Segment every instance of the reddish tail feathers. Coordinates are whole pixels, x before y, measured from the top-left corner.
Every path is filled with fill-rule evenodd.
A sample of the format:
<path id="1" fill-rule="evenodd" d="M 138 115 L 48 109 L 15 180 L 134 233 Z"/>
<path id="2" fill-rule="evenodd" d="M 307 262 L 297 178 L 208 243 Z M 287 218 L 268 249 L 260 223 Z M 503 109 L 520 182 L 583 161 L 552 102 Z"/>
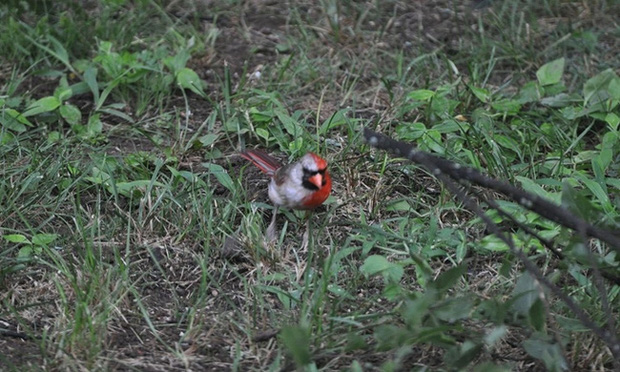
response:
<path id="1" fill-rule="evenodd" d="M 265 173 L 270 176 L 274 175 L 277 169 L 281 168 L 281 165 L 276 159 L 264 152 L 259 150 L 249 150 L 240 152 L 240 156 L 250 161 Z"/>

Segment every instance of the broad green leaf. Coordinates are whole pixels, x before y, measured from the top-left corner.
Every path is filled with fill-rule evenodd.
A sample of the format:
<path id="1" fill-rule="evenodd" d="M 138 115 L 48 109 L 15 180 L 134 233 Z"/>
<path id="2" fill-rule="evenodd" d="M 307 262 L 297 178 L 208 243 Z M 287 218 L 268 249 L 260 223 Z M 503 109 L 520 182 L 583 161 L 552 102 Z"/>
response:
<path id="1" fill-rule="evenodd" d="M 185 67 L 178 71 L 176 78 L 178 84 L 184 89 L 188 89 L 202 97 L 206 97 L 202 87 L 202 81 L 199 77 L 196 72 L 189 68 Z"/>
<path id="2" fill-rule="evenodd" d="M 614 131 L 618 130 L 618 127 L 620 123 L 620 117 L 614 113 L 613 112 L 606 114 L 605 120 L 609 125 L 612 130 Z"/>
<path id="3" fill-rule="evenodd" d="M 264 123 L 268 123 L 272 121 L 274 117 L 274 115 L 273 111 L 261 111 L 259 110 L 255 107 L 251 107 L 249 111 L 250 116 L 253 122 Z"/>
<path id="4" fill-rule="evenodd" d="M 563 108 L 570 105 L 575 103 L 581 100 L 581 98 L 577 99 L 573 96 L 566 93 L 559 93 L 559 94 L 548 97 L 543 98 L 540 102 L 546 106 L 559 108 Z M 575 117 L 579 114 L 570 111 L 576 109 L 572 107 L 569 109 L 563 110 L 564 116 L 571 116 Z"/>
<path id="5" fill-rule="evenodd" d="M 265 139 L 267 141 L 269 141 L 270 137 L 270 134 L 268 130 L 263 128 L 256 128 L 255 131 L 258 137 Z"/>
<path id="6" fill-rule="evenodd" d="M 62 102 L 70 98 L 73 94 L 73 93 L 70 87 L 67 86 L 57 87 L 54 93 L 55 98 L 56 97 Z"/>
<path id="7" fill-rule="evenodd" d="M 371 255 L 365 259 L 365 263 L 361 266 L 360 270 L 364 275 L 368 277 L 376 274 L 388 269 L 392 264 L 384 256 L 378 255 Z"/>
<path id="8" fill-rule="evenodd" d="M 34 255 L 35 254 L 39 254 L 43 251 L 41 247 L 36 247 L 31 245 L 27 245 L 19 249 L 17 257 L 19 261 L 23 261 L 28 259 Z"/>
<path id="9" fill-rule="evenodd" d="M 467 263 L 463 262 L 457 266 L 450 269 L 440 275 L 430 284 L 435 288 L 441 293 L 442 293 L 453 287 L 467 271 Z"/>
<path id="10" fill-rule="evenodd" d="M 407 140 L 411 141 L 416 140 L 421 137 L 426 133 L 427 129 L 423 123 L 416 122 L 414 123 L 405 123 L 398 125 L 396 129 L 398 134 L 399 139 L 403 140 Z"/>
<path id="11" fill-rule="evenodd" d="M 12 243 L 24 243 L 28 244 L 32 243 L 27 239 L 27 237 L 21 234 L 8 234 L 3 236 L 4 240 L 5 240 Z"/>
<path id="12" fill-rule="evenodd" d="M 355 333 L 349 332 L 346 336 L 346 344 L 344 350 L 347 351 L 351 351 L 360 349 L 364 349 L 368 346 L 364 337 Z M 360 371 L 363 371 L 360 366 Z"/>
<path id="13" fill-rule="evenodd" d="M 445 357 L 447 361 L 452 368 L 456 370 L 464 370 L 480 353 L 483 349 L 483 344 L 467 340 L 458 346 L 454 346 L 454 350 L 449 350 Z M 456 353 L 457 357 L 454 357 Z"/>
<path id="14" fill-rule="evenodd" d="M 80 124 L 82 116 L 80 110 L 75 106 L 71 104 L 65 104 L 60 106 L 59 111 L 62 117 L 71 125 Z"/>
<path id="15" fill-rule="evenodd" d="M 347 110 L 341 109 L 334 113 L 327 119 L 321 124 L 320 131 L 321 134 L 325 134 L 329 130 L 344 124 L 348 121 L 346 116 Z"/>
<path id="16" fill-rule="evenodd" d="M 20 133 L 26 131 L 26 126 L 33 126 L 21 113 L 11 108 L 5 108 L 0 115 L 0 122 L 2 126 L 10 130 Z"/>
<path id="17" fill-rule="evenodd" d="M 611 82 L 618 79 L 618 77 L 614 71 L 610 68 L 598 74 L 586 81 L 584 85 L 583 93 L 585 100 L 585 106 L 592 102 L 596 103 L 603 99 L 606 99 L 610 97 L 608 90 L 607 90 Z M 610 86 L 614 87 L 616 83 L 614 83 Z"/>
<path id="18" fill-rule="evenodd" d="M 199 140 L 202 145 L 202 146 L 206 147 L 210 146 L 216 142 L 219 138 L 219 134 L 210 133 L 200 137 Z"/>
<path id="19" fill-rule="evenodd" d="M 213 174 L 220 183 L 233 194 L 235 191 L 235 185 L 232 179 L 225 169 L 221 166 L 217 164 L 209 163 L 203 163 L 203 165 L 208 170 L 210 174 Z"/>
<path id="20" fill-rule="evenodd" d="M 610 82 L 608 87 L 608 91 L 611 97 L 616 100 L 620 100 L 620 78 L 616 75 Z"/>
<path id="21" fill-rule="evenodd" d="M 517 96 L 517 100 L 522 104 L 539 101 L 541 98 L 541 90 L 539 84 L 535 81 L 531 81 L 522 86 Z"/>
<path id="22" fill-rule="evenodd" d="M 521 183 L 521 187 L 526 191 L 548 199 L 553 199 L 552 195 L 541 187 L 538 183 L 528 178 L 520 176 L 516 176 L 515 179 Z"/>
<path id="23" fill-rule="evenodd" d="M 99 86 L 97 81 L 97 77 L 98 71 L 96 67 L 90 66 L 85 70 L 84 74 L 84 78 L 85 82 L 93 95 L 94 100 L 95 104 L 99 102 Z"/>
<path id="24" fill-rule="evenodd" d="M 562 205 L 563 206 L 587 221 L 596 221 L 599 217 L 600 214 L 597 208 L 593 205 L 592 201 L 581 192 L 572 187 L 568 182 L 564 182 L 561 195 Z"/>
<path id="25" fill-rule="evenodd" d="M 479 244 L 482 249 L 487 250 L 493 252 L 501 252 L 508 251 L 509 248 L 503 240 L 494 235 L 488 235 L 481 239 Z"/>
<path id="26" fill-rule="evenodd" d="M 515 300 L 512 305 L 513 309 L 518 313 L 527 316 L 533 304 L 538 298 L 540 286 L 533 276 L 527 272 L 523 272 L 519 278 L 512 293 L 512 295 Z"/>
<path id="27" fill-rule="evenodd" d="M 505 114 L 514 115 L 518 113 L 521 109 L 521 105 L 518 101 L 509 99 L 503 99 L 491 103 L 491 107 L 498 112 L 505 113 Z"/>
<path id="28" fill-rule="evenodd" d="M 111 107 L 113 105 L 110 105 L 99 109 L 98 112 L 101 112 L 106 113 L 110 115 L 115 116 L 124 120 L 129 123 L 134 123 L 135 121 L 130 116 L 119 110 L 117 110 Z"/>
<path id="29" fill-rule="evenodd" d="M 86 128 L 87 133 L 85 133 L 89 136 L 94 136 L 101 133 L 102 131 L 103 125 L 100 119 L 100 115 L 98 114 L 93 114 L 89 119 Z"/>
<path id="30" fill-rule="evenodd" d="M 576 171 L 573 176 L 584 184 L 587 185 L 586 186 L 604 207 L 610 203 L 609 197 L 606 190 L 604 190 L 602 185 L 595 181 Z M 593 161 L 595 162 L 596 157 Z"/>
<path id="31" fill-rule="evenodd" d="M 397 200 L 387 205 L 385 210 L 388 211 L 408 211 L 412 210 L 412 208 L 408 201 L 404 200 L 400 199 L 402 200 Z"/>
<path id="32" fill-rule="evenodd" d="M 381 273 L 385 277 L 394 281 L 399 281 L 404 273 L 404 269 L 400 265 L 393 263 L 389 262 L 384 256 L 378 255 L 372 255 L 367 257 L 363 264 L 360 268 L 360 271 L 367 277 Z"/>
<path id="33" fill-rule="evenodd" d="M 542 361 L 548 371 L 562 371 L 569 370 L 569 366 L 563 356 L 563 352 L 559 344 L 549 336 L 543 335 L 537 333 L 529 339 L 523 342 L 523 347 L 528 354 L 533 357 Z"/>
<path id="34" fill-rule="evenodd" d="M 23 114 L 26 117 L 36 115 L 41 113 L 48 112 L 52 111 L 58 108 L 61 104 L 60 100 L 53 96 L 47 96 L 49 97 L 44 97 L 38 100 L 31 104 Z"/>
<path id="35" fill-rule="evenodd" d="M 503 339 L 506 334 L 508 330 L 507 326 L 503 325 L 499 325 L 490 330 L 492 331 L 486 333 L 484 337 L 484 341 L 488 346 L 492 346 Z"/>
<path id="36" fill-rule="evenodd" d="M 312 359 L 311 358 L 310 346 L 311 336 L 307 329 L 297 326 L 285 326 L 280 333 L 280 337 L 283 343 L 293 358 L 299 370 L 303 370 L 303 367 L 311 363 Z"/>
<path id="37" fill-rule="evenodd" d="M 490 98 L 490 92 L 487 90 L 483 88 L 479 88 L 472 85 L 468 85 L 472 92 L 480 101 L 484 103 L 488 103 Z"/>
<path id="38" fill-rule="evenodd" d="M 51 243 L 58 238 L 58 234 L 44 233 L 39 233 L 41 234 L 37 234 L 32 237 L 32 242 L 34 245 L 43 246 L 47 246 Z"/>
<path id="39" fill-rule="evenodd" d="M 300 126 L 284 109 L 280 108 L 276 108 L 274 111 L 275 115 L 277 116 L 287 133 L 296 138 L 300 136 L 302 131 Z"/>
<path id="40" fill-rule="evenodd" d="M 447 299 L 437 304 L 433 305 L 433 315 L 442 320 L 451 323 L 455 322 L 459 320 L 468 318 L 470 316 L 470 312 L 474 304 L 474 296 L 462 296 Z"/>
<path id="41" fill-rule="evenodd" d="M 544 304 L 540 298 L 537 298 L 530 308 L 529 311 L 529 318 L 532 325 L 535 330 L 543 332 L 545 328 L 546 313 Z"/>
<path id="42" fill-rule="evenodd" d="M 410 99 L 418 101 L 427 101 L 432 98 L 435 94 L 435 92 L 430 90 L 422 89 L 420 90 L 416 90 L 411 92 L 406 96 Z"/>
<path id="43" fill-rule="evenodd" d="M 537 78 L 539 82 L 542 86 L 556 84 L 560 82 L 564 71 L 565 61 L 564 57 L 550 62 L 540 67 L 536 73 Z"/>

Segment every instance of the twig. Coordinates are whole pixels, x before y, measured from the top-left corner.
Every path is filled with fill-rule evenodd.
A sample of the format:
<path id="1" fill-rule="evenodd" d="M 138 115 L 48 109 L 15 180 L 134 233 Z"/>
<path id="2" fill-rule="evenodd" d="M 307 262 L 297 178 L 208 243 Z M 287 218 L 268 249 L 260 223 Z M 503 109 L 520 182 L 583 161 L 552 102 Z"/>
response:
<path id="1" fill-rule="evenodd" d="M 470 209 L 484 221 L 490 231 L 507 244 L 512 253 L 518 257 L 528 272 L 564 302 L 569 309 L 576 315 L 580 322 L 591 330 L 602 340 L 607 344 L 616 360 L 620 360 L 620 344 L 610 321 L 609 325 L 610 329 L 604 329 L 598 326 L 583 309 L 576 304 L 573 299 L 545 277 L 522 250 L 516 248 L 510 235 L 504 234 L 499 227 L 484 212 L 477 203 L 462 190 L 453 179 L 459 182 L 465 180 L 473 184 L 489 188 L 509 197 L 526 208 L 561 225 L 571 228 L 582 234 L 594 237 L 606 242 L 614 249 L 620 253 L 620 239 L 608 231 L 597 228 L 573 214 L 565 208 L 555 205 L 547 200 L 527 192 L 505 182 L 493 179 L 472 168 L 461 165 L 418 150 L 412 145 L 395 140 L 364 127 L 364 136 L 367 142 L 372 146 L 406 158 L 423 166 L 436 177 Z M 600 294 L 605 296 L 605 291 Z M 604 301 L 604 306 L 608 303 Z"/>

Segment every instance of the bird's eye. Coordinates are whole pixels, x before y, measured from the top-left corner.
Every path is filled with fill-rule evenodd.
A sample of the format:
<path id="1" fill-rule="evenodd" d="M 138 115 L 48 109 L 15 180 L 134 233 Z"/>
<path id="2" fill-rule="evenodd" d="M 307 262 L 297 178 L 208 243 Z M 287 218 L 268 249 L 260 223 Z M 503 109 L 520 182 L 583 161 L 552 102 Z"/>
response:
<path id="1" fill-rule="evenodd" d="M 302 171 L 310 177 L 315 175 L 319 173 L 321 173 L 321 171 L 313 171 L 309 169 L 304 167 Z"/>

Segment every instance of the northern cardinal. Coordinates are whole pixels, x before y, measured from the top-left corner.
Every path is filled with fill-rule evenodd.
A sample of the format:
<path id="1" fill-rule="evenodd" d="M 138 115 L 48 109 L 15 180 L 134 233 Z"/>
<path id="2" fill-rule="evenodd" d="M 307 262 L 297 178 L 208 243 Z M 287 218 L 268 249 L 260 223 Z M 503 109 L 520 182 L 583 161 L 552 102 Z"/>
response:
<path id="1" fill-rule="evenodd" d="M 332 183 L 331 178 L 327 170 L 327 162 L 322 158 L 311 152 L 304 155 L 299 161 L 282 166 L 275 158 L 259 150 L 250 150 L 239 153 L 242 157 L 250 161 L 265 173 L 271 177 L 268 194 L 275 207 L 271 223 L 267 230 L 267 236 L 269 240 L 275 240 L 275 225 L 277 212 L 279 207 L 286 207 L 294 209 L 309 210 L 316 208 L 322 204 L 330 195 Z M 307 236 L 304 234 L 304 246 L 307 245 Z"/>

